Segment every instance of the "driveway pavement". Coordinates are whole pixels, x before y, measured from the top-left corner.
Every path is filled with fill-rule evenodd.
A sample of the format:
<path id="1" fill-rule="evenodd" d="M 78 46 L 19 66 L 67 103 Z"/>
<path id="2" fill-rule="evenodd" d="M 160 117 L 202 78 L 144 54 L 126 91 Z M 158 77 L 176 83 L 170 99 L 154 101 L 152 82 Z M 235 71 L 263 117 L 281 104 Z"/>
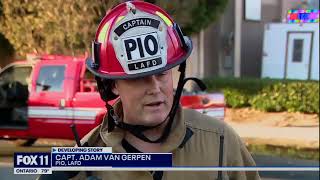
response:
<path id="1" fill-rule="evenodd" d="M 264 126 L 260 124 L 242 124 L 238 123 L 228 122 L 228 123 L 240 136 L 243 139 L 247 142 L 251 142 L 259 144 L 266 144 L 270 145 L 287 146 L 285 147 L 291 146 L 299 148 L 306 148 L 319 149 L 319 126 L 315 127 L 278 127 Z"/>

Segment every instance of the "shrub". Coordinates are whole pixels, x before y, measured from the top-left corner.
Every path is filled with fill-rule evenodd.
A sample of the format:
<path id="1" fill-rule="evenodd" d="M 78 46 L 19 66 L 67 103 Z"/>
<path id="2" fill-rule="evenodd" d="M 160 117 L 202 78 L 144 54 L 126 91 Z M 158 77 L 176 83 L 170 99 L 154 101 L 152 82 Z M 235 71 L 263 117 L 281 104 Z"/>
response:
<path id="1" fill-rule="evenodd" d="M 319 113 L 319 81 L 313 81 L 283 80 L 265 79 L 240 78 L 213 78 L 204 80 L 208 87 L 208 91 L 220 91 L 224 93 L 227 105 L 227 106 L 236 108 L 243 107 L 252 107 L 260 110 L 278 112 L 282 111 L 312 113 Z"/>
<path id="2" fill-rule="evenodd" d="M 246 93 L 233 89 L 225 89 L 223 91 L 225 98 L 228 103 L 226 104 L 230 107 L 237 108 L 249 106 L 248 101 L 248 95 Z"/>

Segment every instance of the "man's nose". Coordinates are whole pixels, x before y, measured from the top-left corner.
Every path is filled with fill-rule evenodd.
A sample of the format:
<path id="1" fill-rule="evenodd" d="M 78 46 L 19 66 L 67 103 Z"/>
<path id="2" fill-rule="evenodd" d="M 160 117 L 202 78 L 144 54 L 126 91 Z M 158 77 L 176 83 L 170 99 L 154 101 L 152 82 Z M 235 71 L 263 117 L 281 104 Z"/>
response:
<path id="1" fill-rule="evenodd" d="M 148 90 L 148 94 L 156 94 L 160 92 L 160 83 L 156 76 L 154 75 L 150 75 L 152 76 L 147 77 Z"/>

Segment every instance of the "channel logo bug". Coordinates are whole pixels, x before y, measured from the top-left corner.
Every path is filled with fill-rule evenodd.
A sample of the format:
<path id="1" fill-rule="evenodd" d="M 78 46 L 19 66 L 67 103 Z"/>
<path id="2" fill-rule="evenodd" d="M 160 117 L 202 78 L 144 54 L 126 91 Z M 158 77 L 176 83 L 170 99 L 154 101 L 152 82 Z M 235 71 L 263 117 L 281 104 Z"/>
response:
<path id="1" fill-rule="evenodd" d="M 14 167 L 50 167 L 51 165 L 51 157 L 50 153 L 15 153 L 14 156 Z"/>

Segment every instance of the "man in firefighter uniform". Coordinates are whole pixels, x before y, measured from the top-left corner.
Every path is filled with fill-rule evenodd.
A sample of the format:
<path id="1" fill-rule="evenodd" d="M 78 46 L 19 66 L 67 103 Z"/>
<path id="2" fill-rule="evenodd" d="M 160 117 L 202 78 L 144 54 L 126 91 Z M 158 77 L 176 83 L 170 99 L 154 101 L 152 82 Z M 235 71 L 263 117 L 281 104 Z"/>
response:
<path id="1" fill-rule="evenodd" d="M 200 87 L 204 88 L 203 82 L 195 78 L 185 78 L 186 61 L 192 50 L 192 43 L 189 37 L 184 36 L 179 27 L 169 16 L 165 11 L 155 5 L 140 1 L 131 1 L 120 4 L 108 12 L 99 25 L 93 45 L 93 57 L 86 60 L 87 68 L 95 75 L 101 97 L 105 101 L 108 112 L 105 117 L 103 123 L 86 135 L 81 141 L 85 146 L 111 146 L 114 153 L 161 152 L 169 152 L 173 154 L 173 166 L 222 166 L 226 167 L 235 166 L 255 166 L 253 159 L 238 135 L 228 126 L 223 122 L 189 109 L 184 109 L 178 104 L 184 84 L 189 80 L 195 81 Z M 222 172 L 210 171 L 181 172 L 177 171 L 135 171 L 129 172 L 109 171 L 90 172 L 88 176 L 100 179 L 137 179 L 141 180 L 180 179 L 260 179 L 256 171 L 247 172 L 239 171 Z M 175 94 L 173 90 L 172 75 L 172 68 L 179 65 L 180 77 Z M 88 173 L 81 172 L 73 178 L 77 179 L 85 178 Z M 111 107 L 110 100 L 117 100 Z"/>

